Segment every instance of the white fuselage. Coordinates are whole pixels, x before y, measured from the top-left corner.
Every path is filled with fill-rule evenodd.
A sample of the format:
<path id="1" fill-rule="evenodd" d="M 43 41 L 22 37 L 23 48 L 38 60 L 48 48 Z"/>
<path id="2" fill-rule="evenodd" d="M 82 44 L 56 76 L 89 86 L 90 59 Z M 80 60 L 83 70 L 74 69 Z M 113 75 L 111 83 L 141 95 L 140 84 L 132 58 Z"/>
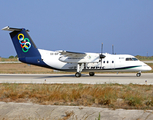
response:
<path id="1" fill-rule="evenodd" d="M 102 62 L 99 57 L 99 53 L 86 53 L 86 56 L 81 58 L 77 58 L 73 57 L 73 58 L 61 55 L 58 51 L 51 51 L 39 49 L 39 51 L 41 55 L 42 60 L 49 66 L 54 69 L 60 70 L 63 71 L 71 71 L 75 72 L 77 68 L 77 65 L 78 63 L 83 64 L 83 69 L 82 71 L 90 72 L 94 72 L 111 71 L 118 71 L 116 72 L 123 71 L 147 71 L 151 70 L 151 67 L 140 61 L 135 58 L 134 56 L 130 55 L 117 55 L 105 53 L 106 54 L 102 54 L 106 56 L 106 57 L 102 59 Z"/>

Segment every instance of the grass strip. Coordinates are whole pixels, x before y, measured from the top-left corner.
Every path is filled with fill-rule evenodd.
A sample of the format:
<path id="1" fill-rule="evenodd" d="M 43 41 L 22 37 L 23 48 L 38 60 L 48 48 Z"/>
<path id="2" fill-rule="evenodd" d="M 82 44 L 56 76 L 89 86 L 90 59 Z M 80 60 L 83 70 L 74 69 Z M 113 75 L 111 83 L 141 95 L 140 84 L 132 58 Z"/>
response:
<path id="1" fill-rule="evenodd" d="M 39 104 L 48 105 L 60 105 L 81 106 L 86 106 L 103 107 L 107 107 L 115 109 L 117 108 L 130 109 L 149 109 L 153 110 L 153 86 L 151 85 L 139 85 L 131 84 L 127 85 L 113 84 L 98 84 L 94 85 L 76 84 L 50 84 L 52 85 L 44 84 L 17 84 L 4 83 L 0 84 L 0 101 L 9 102 L 31 102 Z"/>

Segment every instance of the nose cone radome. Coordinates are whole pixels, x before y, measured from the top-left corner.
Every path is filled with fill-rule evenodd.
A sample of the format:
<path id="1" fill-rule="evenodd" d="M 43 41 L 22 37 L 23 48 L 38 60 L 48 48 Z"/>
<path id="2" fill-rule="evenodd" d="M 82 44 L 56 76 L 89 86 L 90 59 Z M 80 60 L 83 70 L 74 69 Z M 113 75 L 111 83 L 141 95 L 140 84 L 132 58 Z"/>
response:
<path id="1" fill-rule="evenodd" d="M 147 67 L 149 67 L 149 71 L 153 69 L 149 66 Z"/>
<path id="2" fill-rule="evenodd" d="M 146 64 L 144 62 L 143 65 L 141 67 L 141 71 L 148 71 L 152 70 L 152 68 Z"/>
<path id="3" fill-rule="evenodd" d="M 153 70 L 152 69 L 150 66 L 146 65 L 145 68 L 146 72 L 147 71 Z"/>

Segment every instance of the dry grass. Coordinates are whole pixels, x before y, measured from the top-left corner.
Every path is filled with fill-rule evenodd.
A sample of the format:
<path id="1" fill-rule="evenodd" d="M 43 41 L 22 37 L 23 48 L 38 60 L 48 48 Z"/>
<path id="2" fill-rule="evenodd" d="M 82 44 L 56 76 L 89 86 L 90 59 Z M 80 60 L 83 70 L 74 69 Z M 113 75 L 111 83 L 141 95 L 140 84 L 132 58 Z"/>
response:
<path id="1" fill-rule="evenodd" d="M 136 57 L 136 58 L 142 61 L 152 61 L 153 60 L 153 56 L 147 56 L 149 57 L 145 56 L 140 56 L 138 55 L 134 57 Z"/>
<path id="2" fill-rule="evenodd" d="M 153 109 L 153 86 L 151 85 L 132 85 L 134 84 L 126 85 L 110 84 L 98 85 L 94 85 L 72 84 L 57 84 L 53 85 L 43 84 L 15 84 L 2 83 L 4 84 L 0 84 L 0 101 L 11 102 L 31 102 L 39 104 L 50 105 L 68 105 L 77 106 L 81 105 L 86 106 L 105 107 L 109 107 L 114 109 L 118 108 L 129 109 L 135 108 L 140 109 Z"/>
<path id="3" fill-rule="evenodd" d="M 32 65 L 28 65 L 24 63 L 6 63 L 6 64 L 4 63 L 2 64 L 0 64 L 0 73 L 13 74 L 48 74 L 54 71 L 52 69 L 44 68 L 37 66 Z"/>
<path id="4" fill-rule="evenodd" d="M 18 58 L 1 58 L 0 56 L 0 61 L 18 61 Z"/>

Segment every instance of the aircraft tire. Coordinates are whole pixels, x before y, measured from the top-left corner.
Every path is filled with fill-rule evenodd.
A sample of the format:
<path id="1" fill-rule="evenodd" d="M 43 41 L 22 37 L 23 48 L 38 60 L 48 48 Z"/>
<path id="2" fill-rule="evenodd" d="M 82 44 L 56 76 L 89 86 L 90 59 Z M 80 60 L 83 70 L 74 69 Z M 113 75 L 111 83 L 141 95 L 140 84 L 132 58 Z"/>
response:
<path id="1" fill-rule="evenodd" d="M 141 73 L 137 73 L 136 76 L 139 77 L 141 76 Z"/>
<path id="2" fill-rule="evenodd" d="M 76 71 L 75 77 L 78 77 L 76 78 L 81 77 L 81 73 L 77 72 Z"/>
<path id="3" fill-rule="evenodd" d="M 90 77 L 91 76 L 94 76 L 96 74 L 93 72 L 89 72 Z"/>

